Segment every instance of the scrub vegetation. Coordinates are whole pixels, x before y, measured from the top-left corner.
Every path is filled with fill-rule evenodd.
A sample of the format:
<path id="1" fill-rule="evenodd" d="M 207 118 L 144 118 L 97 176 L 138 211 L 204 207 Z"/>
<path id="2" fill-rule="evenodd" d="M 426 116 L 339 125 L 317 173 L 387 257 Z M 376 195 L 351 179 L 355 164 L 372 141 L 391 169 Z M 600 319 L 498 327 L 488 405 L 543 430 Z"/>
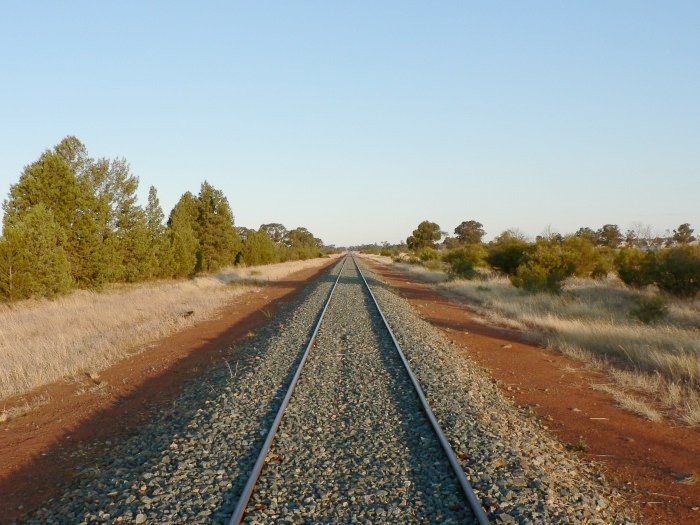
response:
<path id="1" fill-rule="evenodd" d="M 467 299 L 474 308 L 497 322 L 534 332 L 540 341 L 596 367 L 608 369 L 616 384 L 596 387 L 610 392 L 621 405 L 656 421 L 666 415 L 692 426 L 700 424 L 700 250 L 689 224 L 682 224 L 667 238 L 646 236 L 630 230 L 624 236 L 616 225 L 606 225 L 596 231 L 584 227 L 567 237 L 547 231 L 532 242 L 516 230 L 505 231 L 488 243 L 483 243 L 484 227 L 476 221 L 465 221 L 455 229 L 455 236 L 445 238 L 437 224 L 425 220 L 411 235 L 406 246 L 363 247 L 365 252 L 392 256 L 394 261 L 451 294 Z"/>

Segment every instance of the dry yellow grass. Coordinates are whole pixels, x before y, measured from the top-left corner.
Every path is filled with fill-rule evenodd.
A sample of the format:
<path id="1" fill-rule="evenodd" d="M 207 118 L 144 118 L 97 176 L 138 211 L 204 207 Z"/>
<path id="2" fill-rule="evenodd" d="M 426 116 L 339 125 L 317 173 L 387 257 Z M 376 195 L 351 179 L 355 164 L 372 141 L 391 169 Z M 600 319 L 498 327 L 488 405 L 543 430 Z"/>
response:
<path id="1" fill-rule="evenodd" d="M 0 305 L 0 399 L 28 391 L 34 388 L 80 372 L 98 372 L 132 352 L 142 350 L 148 343 L 213 316 L 236 296 L 259 288 L 253 281 L 279 280 L 301 269 L 322 266 L 328 259 L 315 259 L 248 268 L 232 268 L 213 275 L 182 281 L 169 281 L 127 286 L 115 286 L 101 293 L 80 291 L 53 301 L 43 300 L 25 301 L 9 305 Z"/>
<path id="2" fill-rule="evenodd" d="M 678 300 L 671 302 L 668 315 L 662 322 L 652 325 L 645 325 L 631 318 L 628 314 L 630 308 L 643 292 L 630 289 L 615 279 L 599 281 L 588 279 L 573 279 L 568 282 L 562 295 L 540 294 L 527 294 L 515 288 L 504 278 L 492 278 L 485 281 L 453 281 L 441 283 L 440 287 L 453 294 L 469 299 L 477 309 L 495 321 L 517 327 L 537 330 L 547 344 L 594 365 L 609 368 L 616 382 L 625 390 L 615 389 L 615 396 L 620 405 L 653 420 L 658 420 L 661 416 L 658 411 L 642 400 L 633 396 L 630 391 L 642 392 L 686 424 L 693 426 L 700 424 L 700 308 L 697 302 Z"/>

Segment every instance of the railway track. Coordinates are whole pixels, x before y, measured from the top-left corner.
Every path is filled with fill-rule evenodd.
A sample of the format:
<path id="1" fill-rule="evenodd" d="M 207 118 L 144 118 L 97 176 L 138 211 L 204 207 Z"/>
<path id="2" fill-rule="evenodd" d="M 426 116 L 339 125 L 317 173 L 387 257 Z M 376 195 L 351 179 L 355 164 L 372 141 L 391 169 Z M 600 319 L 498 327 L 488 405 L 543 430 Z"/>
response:
<path id="1" fill-rule="evenodd" d="M 280 521 L 289 523 L 350 521 L 357 522 L 473 523 L 486 524 L 488 520 L 431 408 L 392 330 L 355 258 L 351 255 L 345 257 L 300 361 L 228 524 Z"/>

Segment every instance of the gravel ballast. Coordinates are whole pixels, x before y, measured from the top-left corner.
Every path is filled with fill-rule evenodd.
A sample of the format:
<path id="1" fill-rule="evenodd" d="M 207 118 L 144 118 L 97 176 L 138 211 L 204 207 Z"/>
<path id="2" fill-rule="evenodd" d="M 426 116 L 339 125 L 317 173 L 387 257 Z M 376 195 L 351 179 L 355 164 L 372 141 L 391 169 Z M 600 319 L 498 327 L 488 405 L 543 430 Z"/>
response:
<path id="1" fill-rule="evenodd" d="M 418 400 L 378 314 L 349 258 L 274 443 L 249 505 L 246 523 L 473 523 L 473 518 L 428 422 L 418 407 Z M 230 358 L 185 387 L 168 409 L 155 412 L 149 422 L 125 437 L 88 446 L 102 453 L 76 476 L 68 489 L 41 509 L 23 517 L 18 523 L 66 524 L 99 523 L 227 523 L 338 272 L 341 262 L 302 293 L 253 337 L 226 353 Z M 618 497 L 601 477 L 501 395 L 492 378 L 424 320 L 386 284 L 363 266 L 366 276 L 478 498 L 494 523 L 626 523 L 617 506 Z"/>
<path id="2" fill-rule="evenodd" d="M 274 442 L 249 506 L 248 521 L 255 523 L 474 523 L 473 516 L 461 494 L 458 482 L 427 419 L 421 411 L 417 396 L 389 335 L 353 263 L 348 260 L 317 337 Z"/>

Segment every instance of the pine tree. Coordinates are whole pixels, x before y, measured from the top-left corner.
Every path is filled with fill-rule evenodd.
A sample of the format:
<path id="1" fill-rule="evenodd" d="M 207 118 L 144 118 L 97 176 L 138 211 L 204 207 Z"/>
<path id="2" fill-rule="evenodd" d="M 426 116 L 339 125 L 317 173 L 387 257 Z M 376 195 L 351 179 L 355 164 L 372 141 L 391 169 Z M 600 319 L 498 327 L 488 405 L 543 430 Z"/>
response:
<path id="1" fill-rule="evenodd" d="M 164 215 L 157 194 L 157 189 L 152 185 L 149 189 L 148 204 L 145 211 L 151 249 L 150 256 L 151 276 L 158 278 L 168 277 L 172 275 L 174 270 L 174 262 L 171 246 L 164 223 Z"/>
<path id="2" fill-rule="evenodd" d="M 234 264 L 242 246 L 241 240 L 234 226 L 233 216 L 228 201 L 221 191 L 216 189 L 205 181 L 202 185 L 198 197 L 199 212 L 197 219 L 197 233 L 200 246 L 197 271 L 214 271 L 225 266 Z"/>
<path id="3" fill-rule="evenodd" d="M 168 230 L 173 260 L 173 269 L 172 276 L 181 277 L 191 276 L 195 273 L 198 261 L 199 245 L 196 232 L 198 211 L 199 207 L 197 200 L 190 192 L 185 192 L 171 212 L 168 222 Z"/>
<path id="4" fill-rule="evenodd" d="M 104 280 L 100 249 L 101 243 L 96 222 L 91 210 L 93 203 L 93 196 L 86 185 L 79 181 L 69 163 L 59 153 L 47 151 L 35 162 L 25 168 L 18 183 L 11 186 L 8 198 L 3 205 L 5 213 L 4 228 L 9 228 L 21 221 L 33 206 L 42 204 L 51 212 L 56 222 L 66 234 L 65 250 L 70 262 L 73 277 L 80 286 L 97 286 Z"/>
<path id="5" fill-rule="evenodd" d="M 44 204 L 37 204 L 5 228 L 4 236 L 0 241 L 0 300 L 15 300 L 32 297 L 51 297 L 68 291 L 73 283 L 70 272 L 70 266 L 64 247 L 66 240 L 65 233 L 56 222 L 50 210 Z"/>

